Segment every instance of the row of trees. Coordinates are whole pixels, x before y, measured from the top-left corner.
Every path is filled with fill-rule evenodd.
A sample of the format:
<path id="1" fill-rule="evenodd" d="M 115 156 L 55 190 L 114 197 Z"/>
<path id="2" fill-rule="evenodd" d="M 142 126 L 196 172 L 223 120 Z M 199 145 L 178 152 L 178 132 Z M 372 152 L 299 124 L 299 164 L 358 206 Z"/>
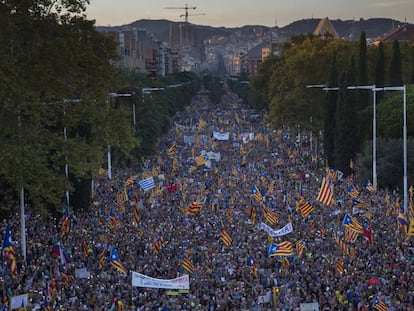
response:
<path id="1" fill-rule="evenodd" d="M 0 3 L 0 112 L 0 213 L 8 213 L 17 202 L 20 190 L 24 189 L 27 202 L 34 206 L 39 213 L 44 214 L 61 210 L 63 195 L 67 190 L 74 194 L 81 189 L 80 185 L 94 177 L 102 167 L 106 167 L 106 153 L 110 145 L 115 165 L 124 165 L 153 151 L 156 139 L 167 129 L 171 115 L 185 106 L 198 87 L 199 81 L 194 75 L 184 74 L 154 81 L 132 72 L 121 71 L 109 64 L 118 57 L 115 42 L 96 31 L 93 21 L 86 20 L 84 13 L 89 0 L 15 1 L 7 0 Z M 160 92 L 143 95 L 143 87 L 164 89 Z M 109 93 L 130 93 L 131 97 L 108 97 Z M 132 105 L 136 107 L 136 127 L 132 123 Z M 72 202 L 77 207 L 86 207 L 79 202 Z M 65 173 L 66 163 L 69 170 L 68 179 Z M 83 194 L 77 197 L 89 198 Z"/>
<path id="2" fill-rule="evenodd" d="M 367 90 L 349 91 L 347 86 L 376 84 L 376 87 L 408 85 L 407 92 L 408 115 L 414 115 L 414 93 L 410 84 L 414 83 L 414 38 L 404 42 L 382 42 L 377 45 L 367 46 L 365 34 L 362 33 L 359 42 L 340 40 L 328 40 L 310 35 L 293 37 L 291 43 L 287 44 L 280 55 L 273 55 L 266 59 L 251 82 L 252 86 L 268 104 L 268 120 L 274 127 L 287 126 L 306 128 L 317 134 L 322 128 L 324 144 L 324 154 L 330 165 L 348 174 L 352 172 L 349 166 L 351 160 L 369 164 L 368 158 L 372 159 L 372 151 L 368 150 L 372 137 L 372 95 Z M 379 141 L 394 144 L 394 148 L 386 147 L 402 157 L 402 92 L 391 93 L 377 92 L 377 137 L 387 139 Z M 390 174 L 379 169 L 380 184 L 394 187 L 399 185 L 401 178 L 397 182 L 393 176 L 403 174 Z M 392 167 L 395 173 L 402 171 L 401 161 L 390 165 L 385 158 L 378 158 L 379 167 Z M 320 89 L 308 89 L 307 85 L 324 84 L 333 91 L 324 92 Z M 371 178 L 371 167 L 360 170 L 361 178 Z M 408 135 L 413 137 L 414 127 L 409 123 Z M 413 177 L 414 161 L 411 161 L 409 178 Z"/>

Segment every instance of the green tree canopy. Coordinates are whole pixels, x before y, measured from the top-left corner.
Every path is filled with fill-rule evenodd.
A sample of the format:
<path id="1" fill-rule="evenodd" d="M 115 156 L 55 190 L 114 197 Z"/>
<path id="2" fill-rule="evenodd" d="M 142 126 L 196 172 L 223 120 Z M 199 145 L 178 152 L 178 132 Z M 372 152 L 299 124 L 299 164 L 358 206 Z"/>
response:
<path id="1" fill-rule="evenodd" d="M 76 179 L 94 175 L 104 162 L 103 146 L 110 144 L 127 149 L 132 147 L 131 131 L 119 125 L 125 121 L 123 116 L 113 112 L 108 102 L 107 95 L 113 83 L 115 68 L 110 65 L 109 60 L 117 57 L 115 43 L 95 30 L 94 23 L 85 19 L 83 15 L 88 1 L 1 1 L 0 6 L 0 26 L 3 30 L 0 34 L 0 84 L 6 86 L 0 89 L 0 141 L 2 147 L 0 153 L 0 181 L 10 204 L 21 187 L 25 188 L 29 201 L 41 212 L 61 203 L 61 198 L 65 190 L 73 190 L 72 182 L 65 177 L 64 164 L 68 163 L 71 176 Z M 63 129 L 67 134 L 65 139 Z"/>

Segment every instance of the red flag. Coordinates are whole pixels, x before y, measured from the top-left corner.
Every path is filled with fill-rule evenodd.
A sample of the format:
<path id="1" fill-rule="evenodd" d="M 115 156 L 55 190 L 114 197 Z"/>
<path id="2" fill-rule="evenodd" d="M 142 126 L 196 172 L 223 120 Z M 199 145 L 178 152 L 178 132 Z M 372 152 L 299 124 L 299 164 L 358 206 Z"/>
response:
<path id="1" fill-rule="evenodd" d="M 173 183 L 173 184 L 169 186 L 167 184 L 166 188 L 169 193 L 170 193 L 174 192 L 177 188 L 177 184 Z"/>
<path id="2" fill-rule="evenodd" d="M 363 235 L 367 243 L 372 243 L 372 231 L 371 229 L 367 227 L 363 227 Z"/>

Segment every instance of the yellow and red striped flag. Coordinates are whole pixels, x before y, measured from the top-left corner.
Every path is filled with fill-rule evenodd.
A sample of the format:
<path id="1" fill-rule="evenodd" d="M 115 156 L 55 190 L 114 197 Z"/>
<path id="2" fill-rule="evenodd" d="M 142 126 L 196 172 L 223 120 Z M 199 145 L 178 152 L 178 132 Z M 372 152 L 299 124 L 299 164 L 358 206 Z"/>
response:
<path id="1" fill-rule="evenodd" d="M 329 182 L 329 179 L 323 178 L 320 190 L 316 199 L 319 202 L 328 206 L 331 206 L 333 202 L 333 187 L 332 183 Z"/>
<path id="2" fill-rule="evenodd" d="M 345 243 L 337 237 L 335 239 L 337 244 L 344 254 L 348 254 L 348 252 L 349 252 L 347 247 Z"/>
<path id="3" fill-rule="evenodd" d="M 269 249 L 268 254 L 270 257 L 279 256 L 289 256 L 294 254 L 293 248 L 293 244 L 291 242 L 285 241 L 284 242 L 277 244 L 275 244 L 271 243 Z"/>
<path id="4" fill-rule="evenodd" d="M 227 218 L 229 222 L 232 222 L 233 213 L 231 209 L 230 208 L 226 208 L 225 211 Z"/>
<path id="5" fill-rule="evenodd" d="M 106 250 L 102 249 L 99 251 L 98 258 L 98 265 L 100 269 L 103 269 L 105 264 L 106 257 L 105 255 L 105 251 Z"/>
<path id="6" fill-rule="evenodd" d="M 221 230 L 221 239 L 226 246 L 229 247 L 231 245 L 232 241 L 232 239 L 226 229 L 223 227 Z"/>
<path id="7" fill-rule="evenodd" d="M 155 254 L 159 254 L 160 249 L 163 243 L 163 239 L 164 238 L 160 237 L 154 242 L 153 249 L 153 253 Z"/>
<path id="8" fill-rule="evenodd" d="M 341 258 L 338 258 L 336 269 L 337 272 L 341 274 L 345 273 L 344 272 L 343 262 Z"/>
<path id="9" fill-rule="evenodd" d="M 135 201 L 134 208 L 134 220 L 135 226 L 138 226 L 140 222 L 141 218 L 140 211 L 137 203 Z"/>
<path id="10" fill-rule="evenodd" d="M 127 271 L 122 264 L 115 248 L 112 248 L 110 254 L 110 262 L 113 267 L 119 272 L 122 274 L 126 275 L 127 273 Z"/>
<path id="11" fill-rule="evenodd" d="M 389 309 L 388 305 L 382 300 L 378 301 L 374 301 L 374 305 L 373 306 L 375 310 L 380 311 L 388 311 Z"/>
<path id="12" fill-rule="evenodd" d="M 266 205 L 262 204 L 263 213 L 265 222 L 266 222 L 273 225 L 277 224 L 279 219 L 278 218 L 277 214 L 274 212 L 268 207 Z"/>
<path id="13" fill-rule="evenodd" d="M 89 245 L 86 243 L 84 243 L 83 248 L 83 255 L 85 259 L 88 258 L 90 249 Z"/>
<path id="14" fill-rule="evenodd" d="M 349 250 L 349 256 L 353 259 L 355 259 L 356 256 L 355 251 L 355 247 L 350 247 Z"/>
<path id="15" fill-rule="evenodd" d="M 124 188 L 127 188 L 133 185 L 138 176 L 129 176 L 131 177 L 127 178 L 124 184 Z"/>
<path id="16" fill-rule="evenodd" d="M 168 152 L 167 151 L 168 156 L 172 157 L 175 156 L 175 155 L 177 151 L 176 142 L 173 142 L 171 146 L 169 147 Z"/>
<path id="17" fill-rule="evenodd" d="M 303 218 L 306 218 L 314 209 L 310 201 L 302 200 L 299 204 L 299 209 Z"/>
<path id="18" fill-rule="evenodd" d="M 184 269 L 190 273 L 190 274 L 194 272 L 194 268 L 192 263 L 188 257 L 186 255 L 182 260 L 181 264 Z"/>
<path id="19" fill-rule="evenodd" d="M 256 215 L 256 211 L 255 207 L 251 206 L 250 206 L 246 208 L 246 211 L 249 215 L 249 219 L 251 224 L 254 225 L 255 223 Z"/>
<path id="20" fill-rule="evenodd" d="M 300 240 L 296 242 L 296 248 L 297 258 L 301 258 L 301 257 L 306 246 L 306 244 L 305 240 Z"/>

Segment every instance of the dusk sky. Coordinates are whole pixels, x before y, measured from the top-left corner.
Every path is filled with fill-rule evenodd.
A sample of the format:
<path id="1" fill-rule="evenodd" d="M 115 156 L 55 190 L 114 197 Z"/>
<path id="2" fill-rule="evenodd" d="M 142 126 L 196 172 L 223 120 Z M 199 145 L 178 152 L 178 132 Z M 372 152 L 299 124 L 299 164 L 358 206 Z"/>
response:
<path id="1" fill-rule="evenodd" d="M 311 18 L 322 18 L 327 17 L 332 20 L 338 19 L 347 20 L 355 20 L 381 17 L 414 23 L 414 0 L 203 0 L 116 0 L 90 0 L 91 3 L 86 10 L 87 18 L 96 20 L 96 26 L 117 26 L 131 23 L 140 19 L 165 19 L 173 21 L 184 21 L 184 17 L 179 17 L 185 13 L 185 9 L 167 9 L 167 7 L 174 7 L 183 8 L 187 5 L 196 9 L 188 9 L 189 22 L 200 25 L 210 25 L 216 27 L 238 27 L 246 25 L 285 26 L 296 20 Z"/>

